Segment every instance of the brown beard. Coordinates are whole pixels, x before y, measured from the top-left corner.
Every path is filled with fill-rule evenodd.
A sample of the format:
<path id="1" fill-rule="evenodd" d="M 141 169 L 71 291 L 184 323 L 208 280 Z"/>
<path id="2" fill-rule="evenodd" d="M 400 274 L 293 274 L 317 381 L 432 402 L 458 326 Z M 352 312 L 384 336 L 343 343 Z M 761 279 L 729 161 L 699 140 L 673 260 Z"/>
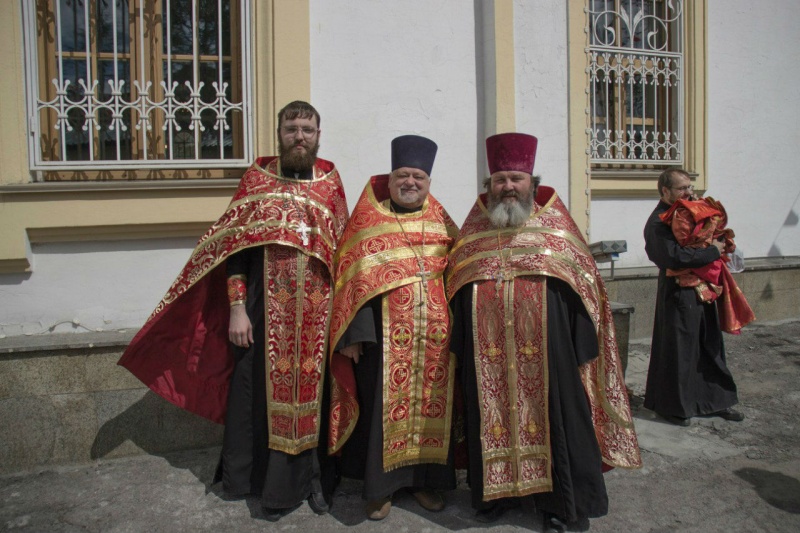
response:
<path id="1" fill-rule="evenodd" d="M 517 202 L 510 204 L 506 204 L 502 202 L 504 195 L 495 196 L 489 190 L 488 195 L 487 209 L 491 223 L 496 227 L 519 227 L 523 226 L 530 216 L 533 204 L 533 192 L 524 198 L 517 196 L 514 192 L 509 195 L 517 198 Z"/>
<path id="2" fill-rule="evenodd" d="M 282 168 L 288 168 L 297 171 L 303 171 L 313 168 L 316 161 L 319 148 L 319 142 L 316 142 L 313 146 L 309 147 L 308 151 L 303 154 L 299 154 L 292 151 L 294 144 L 288 147 L 281 143 L 279 145 L 279 153 Z"/>

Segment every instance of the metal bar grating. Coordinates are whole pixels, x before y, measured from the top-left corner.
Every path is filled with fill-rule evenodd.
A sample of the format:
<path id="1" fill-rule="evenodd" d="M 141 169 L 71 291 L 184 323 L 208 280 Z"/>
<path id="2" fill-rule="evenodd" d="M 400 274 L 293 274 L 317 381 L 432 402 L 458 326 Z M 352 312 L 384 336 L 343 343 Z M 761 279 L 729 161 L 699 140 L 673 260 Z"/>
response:
<path id="1" fill-rule="evenodd" d="M 683 160 L 683 120 L 679 113 L 683 100 L 683 69 L 684 61 L 682 45 L 683 0 L 591 0 L 587 10 L 590 36 L 588 73 L 591 113 L 591 123 L 588 131 L 590 159 L 593 164 L 628 162 L 651 164 L 681 164 Z"/>
<path id="2" fill-rule="evenodd" d="M 40 0 L 22 3 L 27 40 L 37 45 L 26 47 L 32 162 L 32 169 L 152 168 L 156 166 L 190 166 L 194 168 L 234 167 L 249 164 L 252 157 L 249 57 L 241 57 L 242 69 L 235 69 L 233 51 L 249 52 L 248 0 Z M 50 79 L 39 79 L 39 72 L 54 72 Z"/>

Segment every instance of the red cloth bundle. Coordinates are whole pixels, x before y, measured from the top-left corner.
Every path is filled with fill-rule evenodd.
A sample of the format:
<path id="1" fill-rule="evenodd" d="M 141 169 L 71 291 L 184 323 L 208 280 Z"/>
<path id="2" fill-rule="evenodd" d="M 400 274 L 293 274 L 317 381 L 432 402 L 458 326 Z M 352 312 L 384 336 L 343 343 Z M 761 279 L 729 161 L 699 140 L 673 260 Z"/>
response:
<path id="1" fill-rule="evenodd" d="M 693 287 L 697 292 L 699 301 L 708 303 L 718 301 L 718 308 L 721 330 L 734 334 L 740 333 L 741 328 L 755 319 L 753 312 L 729 271 L 726 264 L 731 259 L 727 256 L 735 250 L 734 232 L 727 227 L 727 215 L 722 204 L 710 197 L 693 200 L 680 199 L 674 202 L 670 209 L 660 216 L 661 220 L 670 226 L 681 247 L 704 248 L 712 245 L 713 239 L 725 242 L 724 250 L 720 259 L 699 268 L 674 270 L 668 269 L 666 275 L 676 277 L 679 285 L 683 287 Z"/>

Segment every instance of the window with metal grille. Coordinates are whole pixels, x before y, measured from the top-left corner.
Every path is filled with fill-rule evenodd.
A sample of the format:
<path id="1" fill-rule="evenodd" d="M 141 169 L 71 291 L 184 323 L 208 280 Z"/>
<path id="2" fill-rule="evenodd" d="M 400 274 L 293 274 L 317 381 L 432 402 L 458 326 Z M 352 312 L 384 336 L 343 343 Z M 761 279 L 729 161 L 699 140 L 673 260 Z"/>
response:
<path id="1" fill-rule="evenodd" d="M 247 0 L 40 0 L 23 2 L 32 169 L 42 171 L 45 179 L 86 179 L 188 177 L 184 169 L 203 169 L 197 177 L 226 175 L 221 169 L 242 168 L 252 160 L 250 112 L 250 43 L 245 21 L 249 20 Z"/>
<path id="2" fill-rule="evenodd" d="M 680 165 L 684 161 L 683 132 L 683 18 L 683 0 L 589 0 L 589 93 L 591 116 L 589 147 L 592 166 L 598 168 L 621 163 L 634 167 Z"/>

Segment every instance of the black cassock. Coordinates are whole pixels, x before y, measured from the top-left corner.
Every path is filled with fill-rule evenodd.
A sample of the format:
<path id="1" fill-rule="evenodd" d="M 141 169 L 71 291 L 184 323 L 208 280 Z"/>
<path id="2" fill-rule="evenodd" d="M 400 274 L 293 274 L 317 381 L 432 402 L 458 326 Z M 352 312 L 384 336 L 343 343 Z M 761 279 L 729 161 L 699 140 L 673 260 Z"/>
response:
<path id="1" fill-rule="evenodd" d="M 531 495 L 538 511 L 552 513 L 567 521 L 575 521 L 581 517 L 598 517 L 607 514 L 608 500 L 602 472 L 602 458 L 595 434 L 588 402 L 578 369 L 579 365 L 585 364 L 598 356 L 598 346 L 595 328 L 579 297 L 566 282 L 547 276 L 547 336 L 549 387 L 548 395 L 553 491 Z M 454 315 L 453 334 L 451 338 L 451 351 L 455 353 L 459 364 L 458 373 L 464 397 L 465 429 L 468 451 L 468 476 L 474 509 L 485 509 L 494 502 L 483 502 L 483 464 L 480 434 L 480 416 L 473 337 L 472 310 L 473 284 L 468 284 L 460 289 L 451 302 Z"/>
<path id="2" fill-rule="evenodd" d="M 666 269 L 677 269 L 701 267 L 719 258 L 717 247 L 697 248 L 680 247 L 669 226 L 661 221 L 659 216 L 671 207 L 661 200 L 648 220 L 644 232 L 648 258 L 659 267 L 657 296 L 650 358 L 644 406 L 660 414 L 684 418 L 713 413 L 730 407 L 738 402 L 736 386 L 725 360 L 725 350 L 716 305 L 700 303 L 694 289 L 680 287 L 674 277 L 666 276 Z"/>
<path id="3" fill-rule="evenodd" d="M 290 508 L 306 500 L 310 493 L 322 491 L 329 504 L 336 484 L 335 464 L 327 456 L 327 438 L 329 398 L 328 372 L 324 372 L 323 395 L 320 422 L 320 443 L 318 447 L 293 455 L 268 448 L 268 437 L 265 366 L 264 254 L 263 246 L 241 250 L 227 260 L 227 275 L 247 274 L 247 314 L 252 324 L 254 341 L 248 348 L 232 347 L 235 362 L 230 384 L 222 451 L 214 482 L 221 480 L 226 493 L 236 496 L 261 495 L 262 506 L 273 509 Z M 302 178 L 310 179 L 312 173 L 308 170 Z"/>
<path id="4" fill-rule="evenodd" d="M 361 342 L 363 351 L 358 363 L 354 365 L 360 414 L 353 432 L 343 447 L 340 460 L 341 474 L 346 477 L 364 480 L 363 496 L 366 501 L 374 501 L 389 496 L 401 488 L 451 490 L 456 487 L 452 438 L 447 464 L 424 464 L 404 466 L 385 472 L 383 468 L 383 336 L 381 303 L 382 295 L 371 300 L 360 309 L 338 343 L 337 349 Z"/>

